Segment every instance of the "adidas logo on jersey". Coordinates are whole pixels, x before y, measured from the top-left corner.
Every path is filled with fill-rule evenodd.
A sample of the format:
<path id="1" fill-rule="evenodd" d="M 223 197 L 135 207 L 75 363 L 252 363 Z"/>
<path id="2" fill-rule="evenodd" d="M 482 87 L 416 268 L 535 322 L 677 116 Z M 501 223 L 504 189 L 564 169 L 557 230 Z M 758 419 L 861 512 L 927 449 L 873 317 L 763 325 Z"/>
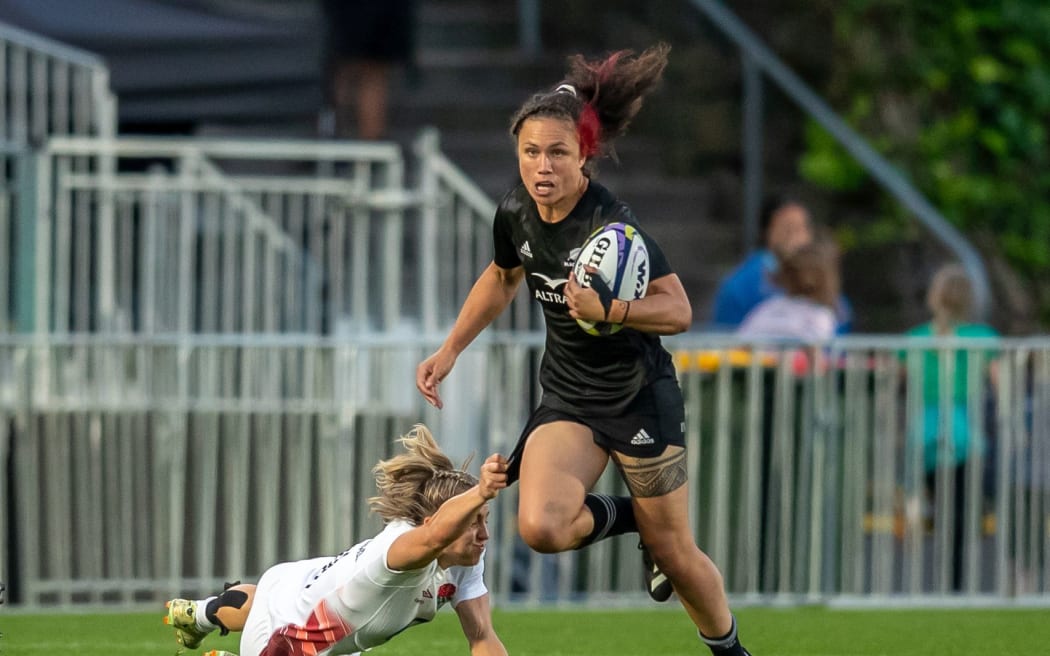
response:
<path id="1" fill-rule="evenodd" d="M 531 258 L 533 257 L 528 241 L 525 241 L 522 245 L 519 250 L 520 254 L 524 257 Z"/>
<path id="2" fill-rule="evenodd" d="M 641 445 L 649 445 L 654 444 L 654 440 L 644 429 L 640 429 L 631 439 L 631 444 L 636 446 Z"/>

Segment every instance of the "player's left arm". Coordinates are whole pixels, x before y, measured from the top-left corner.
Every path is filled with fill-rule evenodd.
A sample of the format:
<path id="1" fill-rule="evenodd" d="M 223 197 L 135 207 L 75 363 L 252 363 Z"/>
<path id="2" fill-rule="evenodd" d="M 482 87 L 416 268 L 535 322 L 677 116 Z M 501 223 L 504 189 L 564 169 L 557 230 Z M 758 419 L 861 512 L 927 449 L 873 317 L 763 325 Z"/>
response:
<path id="1" fill-rule="evenodd" d="M 478 597 L 460 602 L 454 607 L 458 616 L 465 636 L 468 642 L 471 656 L 507 656 L 507 650 L 495 632 L 492 622 L 490 600 L 488 593 Z"/>
<path id="2" fill-rule="evenodd" d="M 607 315 L 597 292 L 591 288 L 581 286 L 572 273 L 565 288 L 565 295 L 572 318 L 621 324 L 639 331 L 664 335 L 672 335 L 688 330 L 692 318 L 691 305 L 678 275 L 671 273 L 650 281 L 646 295 L 630 302 L 612 298 Z"/>
<path id="3" fill-rule="evenodd" d="M 614 301 L 610 309 L 610 321 L 618 321 L 631 328 L 639 331 L 661 335 L 671 335 L 688 331 L 692 322 L 692 308 L 687 294 L 679 277 L 674 271 L 669 261 L 656 240 L 645 231 L 639 228 L 647 246 L 651 276 L 645 296 L 631 302 Z M 626 314 L 626 322 L 621 318 Z"/>
<path id="4" fill-rule="evenodd" d="M 692 319 L 691 304 L 679 277 L 674 272 L 650 281 L 646 295 L 642 298 L 631 301 L 614 300 L 610 308 L 610 321 L 622 323 L 626 326 L 640 331 L 662 335 L 671 335 L 683 332 L 689 329 Z"/>

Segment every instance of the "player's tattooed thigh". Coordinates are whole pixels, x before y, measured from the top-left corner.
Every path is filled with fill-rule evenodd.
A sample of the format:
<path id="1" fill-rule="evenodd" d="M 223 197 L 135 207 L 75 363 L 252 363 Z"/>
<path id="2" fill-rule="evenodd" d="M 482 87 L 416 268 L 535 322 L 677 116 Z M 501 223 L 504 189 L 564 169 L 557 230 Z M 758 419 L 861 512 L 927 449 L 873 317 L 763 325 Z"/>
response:
<path id="1" fill-rule="evenodd" d="M 642 498 L 663 496 L 679 488 L 687 481 L 686 456 L 685 449 L 673 447 L 659 457 L 646 459 L 634 458 L 614 452 L 614 459 L 634 497 Z"/>

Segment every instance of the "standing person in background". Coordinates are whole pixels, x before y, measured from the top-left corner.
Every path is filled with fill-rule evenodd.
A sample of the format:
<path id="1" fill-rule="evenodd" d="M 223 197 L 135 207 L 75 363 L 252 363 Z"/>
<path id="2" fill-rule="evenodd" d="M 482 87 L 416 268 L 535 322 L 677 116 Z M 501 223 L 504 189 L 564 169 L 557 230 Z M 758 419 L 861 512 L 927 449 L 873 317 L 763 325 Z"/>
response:
<path id="1" fill-rule="evenodd" d="M 392 69 L 398 65 L 411 65 L 414 54 L 415 0 L 320 0 L 326 31 L 324 74 L 326 114 L 322 116 L 321 134 L 342 138 L 376 140 L 387 137 L 388 103 Z"/>
<path id="2" fill-rule="evenodd" d="M 279 564 L 265 571 L 257 585 L 229 584 L 223 592 L 203 600 L 176 599 L 169 601 L 165 621 L 174 628 L 178 645 L 195 650 L 210 632 L 241 631 L 240 656 L 274 656 L 355 654 L 385 642 L 412 626 L 432 620 L 439 608 L 448 602 L 457 613 L 472 656 L 506 656 L 507 652 L 492 625 L 489 596 L 483 580 L 483 555 L 488 536 L 488 504 L 507 484 L 507 460 L 495 453 L 481 465 L 480 479 L 453 465 L 425 426 L 418 425 L 400 440 L 407 451 L 377 464 L 374 469 L 378 495 L 369 499 L 370 508 L 387 523 L 382 533 L 354 545 L 339 555 Z M 235 656 L 225 651 L 210 651 L 204 656 Z"/>
<path id="3" fill-rule="evenodd" d="M 762 246 L 747 256 L 720 284 L 715 297 L 712 322 L 716 329 L 733 329 L 739 326 L 747 315 L 761 302 L 784 292 L 774 277 L 781 263 L 796 250 L 814 240 L 815 232 L 810 212 L 805 205 L 793 198 L 784 196 L 771 196 L 764 201 L 760 217 L 760 228 L 762 236 Z M 835 306 L 837 335 L 851 331 L 852 313 L 847 300 L 840 295 Z"/>
<path id="4" fill-rule="evenodd" d="M 688 296 L 656 242 L 642 232 L 650 257 L 650 282 L 645 297 L 632 301 L 613 300 L 609 291 L 582 287 L 570 274 L 580 247 L 596 228 L 613 221 L 639 226 L 630 208 L 590 177 L 596 161 L 626 129 L 660 79 L 667 62 L 668 46 L 660 45 L 635 56 L 624 50 L 597 62 L 574 56 L 565 80 L 527 100 L 510 121 L 522 182 L 506 194 L 497 208 L 493 229 L 494 258 L 473 286 L 444 344 L 417 367 L 417 387 L 432 406 L 442 407 L 437 386 L 449 375 L 460 353 L 510 304 L 523 280 L 543 309 L 547 338 L 539 375 L 543 394 L 511 456 L 510 481 L 520 480 L 518 525 L 520 535 L 533 550 L 550 553 L 582 548 L 603 538 L 637 530 L 642 541 L 650 596 L 665 601 L 673 589 L 714 655 L 745 656 L 718 568 L 695 544 L 689 518 L 684 426 L 684 403 L 672 359 L 658 337 L 686 331 L 692 319 Z M 614 497 L 590 492 L 612 458 L 631 492 L 631 497 Z M 607 336 L 589 336 L 576 320 L 622 323 L 624 329 Z"/>
<path id="5" fill-rule="evenodd" d="M 942 416 L 941 353 L 934 349 L 924 349 L 921 355 L 923 414 L 909 432 L 911 449 L 921 449 L 927 495 L 936 502 L 938 471 L 950 470 L 953 480 L 952 520 L 944 523 L 953 529 L 952 568 L 952 588 L 957 591 L 962 589 L 964 511 L 966 483 L 965 467 L 971 451 L 971 440 L 979 440 L 977 450 L 984 452 L 985 440 L 979 427 L 969 425 L 969 403 L 983 404 L 984 396 L 969 398 L 969 359 L 974 356 L 963 348 L 954 352 L 954 375 L 950 385 L 951 435 L 941 434 L 945 423 Z M 932 320 L 908 330 L 906 334 L 911 337 L 984 338 L 997 337 L 998 333 L 986 324 L 972 322 L 974 301 L 971 283 L 963 267 L 956 264 L 948 264 L 939 269 L 933 277 L 927 295 L 927 306 L 932 316 Z M 998 368 L 994 349 L 984 353 L 988 366 L 989 381 L 994 385 L 998 377 Z"/>

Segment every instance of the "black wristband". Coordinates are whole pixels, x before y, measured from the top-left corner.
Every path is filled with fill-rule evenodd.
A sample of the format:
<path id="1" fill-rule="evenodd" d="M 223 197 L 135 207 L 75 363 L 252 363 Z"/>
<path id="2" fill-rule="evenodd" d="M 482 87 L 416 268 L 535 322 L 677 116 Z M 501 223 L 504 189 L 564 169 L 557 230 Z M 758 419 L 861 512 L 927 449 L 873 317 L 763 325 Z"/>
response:
<path id="1" fill-rule="evenodd" d="M 604 321 L 608 322 L 612 302 L 614 299 L 613 293 L 598 271 L 590 275 L 590 286 L 598 295 L 604 310 Z"/>

